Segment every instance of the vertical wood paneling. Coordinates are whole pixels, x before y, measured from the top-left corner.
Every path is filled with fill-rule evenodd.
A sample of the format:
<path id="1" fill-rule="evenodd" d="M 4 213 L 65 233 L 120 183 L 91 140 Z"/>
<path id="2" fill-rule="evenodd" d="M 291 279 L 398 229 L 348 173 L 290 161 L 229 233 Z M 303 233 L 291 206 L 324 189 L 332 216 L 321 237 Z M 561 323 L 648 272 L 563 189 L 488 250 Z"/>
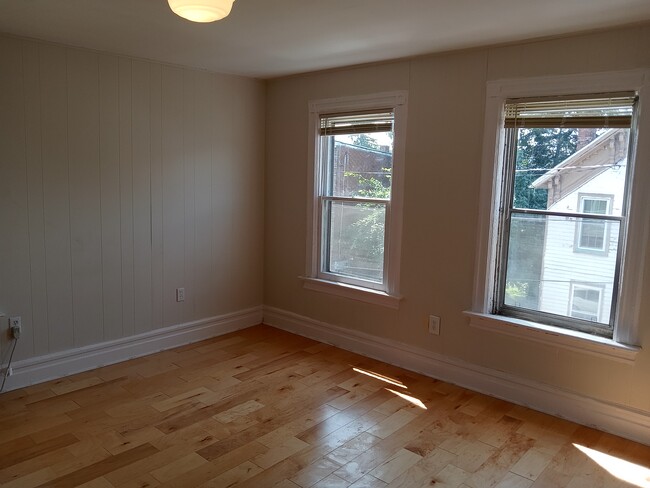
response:
<path id="1" fill-rule="evenodd" d="M 9 147 L 10 136 L 4 129 L 9 126 L 11 111 L 0 111 L 0 151 L 2 151 L 2 159 L 0 159 L 0 223 L 9 225 L 11 216 L 8 191 L 10 187 L 12 166 L 10 162 L 11 155 Z M 9 261 L 10 241 L 0 239 L 0 311 L 4 314 L 10 314 L 11 300 L 8 294 L 10 271 L 8 267 Z M 9 40 L 3 39 L 0 42 L 0 59 L 3 69 L 0 73 L 0 103 L 6 104 L 7 97 L 14 95 L 10 90 L 11 82 L 8 74 L 13 66 L 9 55 L 11 48 L 8 44 Z M 9 335 L 0 331 L 0 357 L 4 357 L 10 345 Z M 0 323 L 5 324 L 4 319 L 0 319 Z"/>
<path id="2" fill-rule="evenodd" d="M 17 346 L 16 357 L 24 357 L 33 354 L 33 341 L 31 313 L 31 285 L 29 269 L 29 235 L 27 169 L 25 147 L 23 90 L 23 67 L 19 40 L 0 40 L 0 62 L 5 68 L 0 73 L 0 148 L 4 156 L 0 160 L 0 221 L 7 223 L 2 228 L 0 251 L 0 287 L 0 310 L 10 315 L 21 315 L 24 324 L 25 334 Z M 0 352 L 4 354 L 8 346 L 5 325 L 0 326 L 3 347 Z"/>
<path id="3" fill-rule="evenodd" d="M 17 358 L 27 358 L 122 337 L 237 310 L 240 304 L 259 305 L 255 290 L 261 283 L 261 239 L 254 229 L 262 215 L 252 215 L 248 201 L 260 198 L 263 178 L 262 158 L 254 162 L 250 159 L 263 140 L 262 130 L 256 128 L 251 104 L 259 104 L 260 83 L 80 50 L 0 37 L 0 229 L 11 229 L 10 238 L 0 239 L 0 312 L 22 316 L 24 328 Z M 175 288 L 186 288 L 186 302 L 175 302 Z M 7 334 L 0 334 L 2 353 L 9 345 Z M 259 268 L 252 278 L 251 268 Z"/>
<path id="4" fill-rule="evenodd" d="M 160 328 L 163 324 L 163 221 L 162 168 L 162 134 L 161 130 L 162 110 L 161 102 L 162 98 L 162 77 L 161 66 L 157 64 L 151 64 L 150 92 L 151 152 L 151 251 L 152 260 L 151 275 L 152 286 L 151 293 L 152 315 L 152 328 Z"/>
<path id="5" fill-rule="evenodd" d="M 100 134 L 99 146 L 101 179 L 101 240 L 103 307 L 103 332 L 105 341 L 122 337 L 122 281 L 120 183 L 120 164 L 118 74 L 118 58 L 109 56 L 100 56 L 98 61 L 99 83 Z"/>
<path id="6" fill-rule="evenodd" d="M 49 352 L 72 348 L 74 344 L 72 273 L 70 239 L 70 205 L 68 151 L 67 74 L 66 52 L 63 48 L 46 45 L 40 45 L 41 96 L 43 175 L 43 189 L 45 216 L 46 274 L 48 305 L 48 322 Z"/>
<path id="7" fill-rule="evenodd" d="M 195 309 L 196 298 L 195 279 L 195 191 L 196 177 L 195 173 L 196 121 L 195 117 L 197 100 L 196 87 L 196 73 L 186 69 L 183 73 L 183 141 L 184 178 L 184 268 L 183 285 L 186 291 L 185 301 L 181 305 L 181 322 L 196 320 Z"/>
<path id="8" fill-rule="evenodd" d="M 122 295 L 122 336 L 128 336 L 134 334 L 134 299 L 133 222 L 133 178 L 132 155 L 132 86 L 131 82 L 132 74 L 132 61 L 128 59 L 119 59 L 118 87 L 119 99 L 119 131 L 120 185 L 120 214 Z"/>
<path id="9" fill-rule="evenodd" d="M 25 114 L 25 143 L 27 170 L 29 225 L 29 248 L 30 262 L 29 270 L 31 282 L 33 350 L 35 356 L 46 354 L 49 350 L 48 337 L 47 293 L 46 280 L 46 260 L 43 193 L 43 162 L 41 156 L 41 114 L 40 91 L 39 49 L 37 44 L 30 42 L 23 42 L 22 47 Z"/>
<path id="10" fill-rule="evenodd" d="M 213 315 L 212 309 L 217 299 L 213 295 L 217 274 L 213 273 L 214 261 L 212 223 L 212 183 L 211 110 L 210 101 L 214 92 L 211 88 L 211 75 L 204 73 L 199 73 L 196 82 L 195 134 L 196 142 L 195 165 L 195 247 L 196 253 L 194 291 L 196 317 L 204 317 Z"/>
<path id="11" fill-rule="evenodd" d="M 181 322 L 181 307 L 175 300 L 175 288 L 183 287 L 184 269 L 184 178 L 183 155 L 183 71 L 177 68 L 163 67 L 162 72 L 162 158 L 163 236 L 163 325 L 168 326 Z"/>
<path id="12" fill-rule="evenodd" d="M 136 333 L 147 331 L 151 329 L 151 265 L 152 261 L 151 246 L 152 239 L 151 232 L 151 193 L 150 189 L 151 181 L 151 164 L 150 157 L 151 141 L 150 100 L 149 96 L 150 84 L 150 72 L 149 63 L 138 61 L 133 61 L 132 78 L 132 116 L 133 178 L 133 233 L 134 245 L 133 249 L 134 269 L 134 329 Z"/>
<path id="13" fill-rule="evenodd" d="M 78 50 L 67 50 L 68 70 L 68 132 L 70 184 L 70 215 L 72 258 L 72 279 L 74 302 L 74 345 L 78 347 L 99 342 L 103 339 L 102 311 L 101 220 L 99 141 L 99 100 L 98 55 Z"/>

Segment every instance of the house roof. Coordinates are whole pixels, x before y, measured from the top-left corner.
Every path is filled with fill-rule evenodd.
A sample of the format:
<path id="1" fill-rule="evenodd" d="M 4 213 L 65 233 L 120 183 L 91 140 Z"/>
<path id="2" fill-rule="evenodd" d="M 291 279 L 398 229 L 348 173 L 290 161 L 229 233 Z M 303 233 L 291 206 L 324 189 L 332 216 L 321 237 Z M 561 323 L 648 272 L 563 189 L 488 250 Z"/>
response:
<path id="1" fill-rule="evenodd" d="M 569 192 L 583 185 L 587 182 L 615 165 L 622 165 L 626 160 L 627 153 L 625 150 L 621 157 L 617 157 L 616 153 L 612 154 L 609 149 L 616 139 L 625 129 L 608 129 L 603 133 L 552 169 L 548 171 L 531 183 L 530 187 L 538 189 L 545 187 L 556 175 L 561 177 L 570 173 L 573 177 L 569 189 L 565 184 L 564 193 Z M 584 171 L 575 172 L 579 169 Z"/>
<path id="2" fill-rule="evenodd" d="M 650 20 L 650 2 L 646 0 L 549 0 L 534 2 L 514 0 L 464 0 L 450 1 L 414 0 L 331 0 L 324 2 L 309 0 L 236 0 L 230 15 L 224 20 L 208 24 L 194 24 L 174 15 L 163 0 L 0 0 L 0 32 L 102 51 L 227 73 L 264 78 L 447 51 L 583 32 Z"/>

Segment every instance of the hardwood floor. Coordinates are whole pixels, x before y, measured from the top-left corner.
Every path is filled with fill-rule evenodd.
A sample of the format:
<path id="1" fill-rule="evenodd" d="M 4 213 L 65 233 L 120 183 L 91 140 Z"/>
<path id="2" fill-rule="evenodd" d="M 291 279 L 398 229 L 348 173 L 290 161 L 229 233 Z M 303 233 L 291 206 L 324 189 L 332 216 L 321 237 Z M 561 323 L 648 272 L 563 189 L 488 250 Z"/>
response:
<path id="1" fill-rule="evenodd" d="M 502 488 L 650 486 L 650 448 L 562 420 L 266 326 L 258 326 L 221 337 L 0 395 L 0 487 L 14 488 L 82 486 L 86 488 L 137 487 L 352 487 L 423 487 Z M 613 477 L 586 454 L 623 463 L 619 476 L 637 476 L 635 485 Z"/>

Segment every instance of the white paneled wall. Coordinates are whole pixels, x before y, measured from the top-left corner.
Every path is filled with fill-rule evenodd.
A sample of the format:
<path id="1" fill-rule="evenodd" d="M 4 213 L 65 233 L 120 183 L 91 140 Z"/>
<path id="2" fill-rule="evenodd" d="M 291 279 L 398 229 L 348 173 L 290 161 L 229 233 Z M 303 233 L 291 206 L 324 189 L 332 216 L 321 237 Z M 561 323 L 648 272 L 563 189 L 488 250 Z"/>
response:
<path id="1" fill-rule="evenodd" d="M 0 312 L 23 317 L 23 334 L 15 359 L 23 359 L 133 335 L 155 329 L 258 306 L 262 301 L 263 195 L 264 173 L 264 86 L 262 82 L 0 36 Z M 175 288 L 185 287 L 186 302 L 175 302 Z M 2 354 L 7 350 L 6 322 L 1 322 Z"/>

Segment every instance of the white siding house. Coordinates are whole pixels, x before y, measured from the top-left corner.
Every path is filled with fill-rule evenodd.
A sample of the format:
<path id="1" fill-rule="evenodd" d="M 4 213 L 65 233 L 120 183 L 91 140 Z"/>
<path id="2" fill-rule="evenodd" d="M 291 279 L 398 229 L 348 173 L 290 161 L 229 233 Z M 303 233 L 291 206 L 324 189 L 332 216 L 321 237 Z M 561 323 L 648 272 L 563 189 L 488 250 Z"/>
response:
<path id="1" fill-rule="evenodd" d="M 539 310 L 602 323 L 609 323 L 618 247 L 619 223 L 571 217 L 548 217 L 546 229 L 539 301 Z M 533 183 L 532 187 L 548 189 L 548 209 L 556 212 L 596 214 L 622 215 L 627 164 L 628 129 L 609 129 Z"/>

